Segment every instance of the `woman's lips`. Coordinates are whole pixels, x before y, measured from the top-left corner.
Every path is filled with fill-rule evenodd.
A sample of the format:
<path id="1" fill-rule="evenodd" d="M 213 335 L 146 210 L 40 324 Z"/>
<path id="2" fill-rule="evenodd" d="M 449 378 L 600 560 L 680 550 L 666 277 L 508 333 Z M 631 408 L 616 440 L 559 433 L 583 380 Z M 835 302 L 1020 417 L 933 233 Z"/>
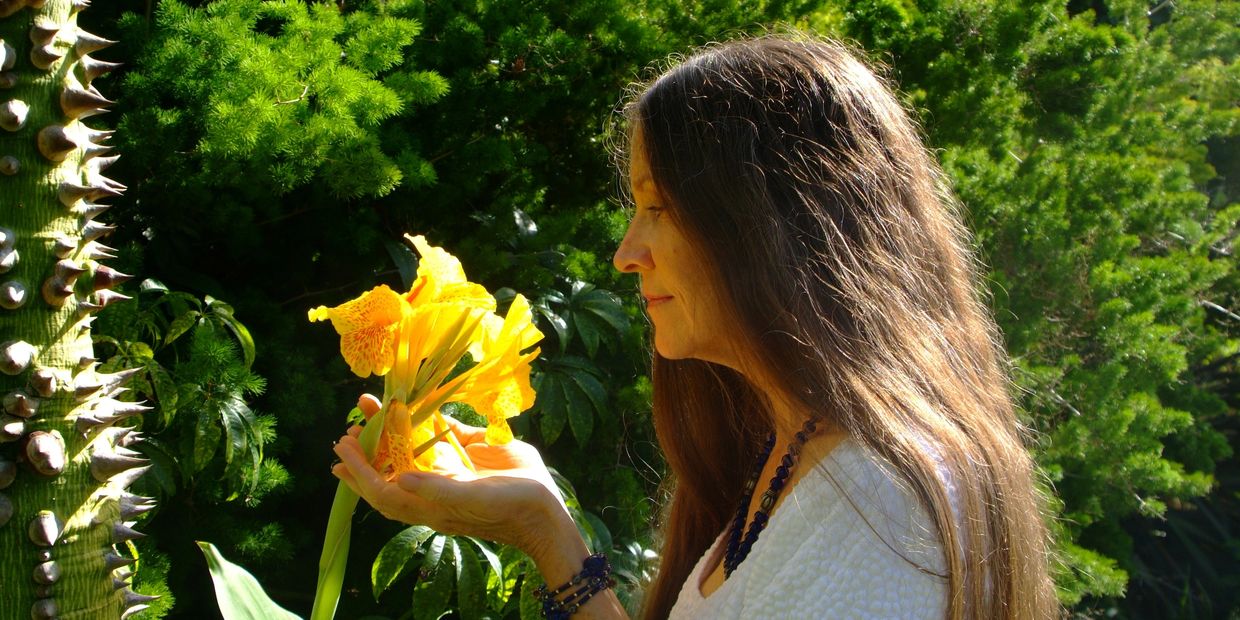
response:
<path id="1" fill-rule="evenodd" d="M 646 307 L 649 308 L 662 304 L 672 299 L 672 296 L 645 296 L 646 302 Z"/>

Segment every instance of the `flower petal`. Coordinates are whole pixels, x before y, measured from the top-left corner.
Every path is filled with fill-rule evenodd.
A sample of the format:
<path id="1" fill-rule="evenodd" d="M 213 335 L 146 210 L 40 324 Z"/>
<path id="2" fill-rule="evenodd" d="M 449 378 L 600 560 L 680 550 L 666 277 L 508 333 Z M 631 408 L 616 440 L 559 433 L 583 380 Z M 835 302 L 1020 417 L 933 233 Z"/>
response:
<path id="1" fill-rule="evenodd" d="M 420 277 L 425 276 L 441 285 L 455 283 L 466 282 L 466 277 L 463 269 L 458 259 L 439 247 L 429 245 L 422 235 L 412 236 L 406 234 L 405 238 L 412 243 L 421 257 L 419 263 L 417 272 Z"/>

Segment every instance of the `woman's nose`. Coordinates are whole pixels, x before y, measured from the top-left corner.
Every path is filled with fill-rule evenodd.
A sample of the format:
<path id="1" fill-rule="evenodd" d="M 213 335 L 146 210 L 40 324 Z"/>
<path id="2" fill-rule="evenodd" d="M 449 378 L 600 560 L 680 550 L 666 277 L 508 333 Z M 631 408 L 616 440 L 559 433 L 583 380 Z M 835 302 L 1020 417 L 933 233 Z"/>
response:
<path id="1" fill-rule="evenodd" d="M 613 264 L 618 271 L 625 273 L 633 273 L 653 268 L 653 261 L 649 247 L 635 232 L 631 224 L 615 253 L 613 257 Z"/>

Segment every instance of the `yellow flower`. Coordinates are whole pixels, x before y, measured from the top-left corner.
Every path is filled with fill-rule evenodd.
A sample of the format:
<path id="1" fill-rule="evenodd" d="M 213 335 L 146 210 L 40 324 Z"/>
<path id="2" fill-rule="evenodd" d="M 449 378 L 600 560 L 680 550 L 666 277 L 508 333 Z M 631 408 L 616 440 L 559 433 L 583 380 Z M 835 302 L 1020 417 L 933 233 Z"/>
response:
<path id="1" fill-rule="evenodd" d="M 481 285 L 468 281 L 459 260 L 441 248 L 429 245 L 422 235 L 414 236 L 406 235 L 406 240 L 412 244 L 421 256 L 417 272 L 418 277 L 405 299 L 415 308 L 432 303 L 452 303 L 493 312 L 497 306 L 494 298 Z"/>
<path id="2" fill-rule="evenodd" d="M 309 311 L 307 316 L 311 322 L 330 319 L 335 329 L 341 336 L 341 353 L 353 372 L 362 378 L 371 374 L 383 375 L 391 369 L 395 356 L 395 346 L 400 324 L 406 305 L 402 297 L 385 285 L 381 285 L 355 299 L 333 308 L 320 306 Z"/>
<path id="3" fill-rule="evenodd" d="M 489 444 L 498 445 L 511 441 L 513 436 L 506 420 L 519 414 L 534 404 L 535 394 L 530 384 L 530 363 L 539 353 L 538 349 L 522 354 L 523 350 L 533 345 L 543 337 L 533 324 L 529 304 L 523 296 L 516 295 L 504 320 L 492 314 L 484 319 L 479 363 L 469 371 L 469 376 L 451 400 L 466 402 L 488 420 L 486 439 Z"/>
<path id="4" fill-rule="evenodd" d="M 401 473 L 414 470 L 429 471 L 434 464 L 434 449 L 428 449 L 419 454 L 415 454 L 416 449 L 435 437 L 436 433 L 433 419 L 425 420 L 415 426 L 411 422 L 409 406 L 397 400 L 393 400 L 389 405 L 380 447 L 376 454 L 374 465 L 377 471 L 391 478 Z"/>

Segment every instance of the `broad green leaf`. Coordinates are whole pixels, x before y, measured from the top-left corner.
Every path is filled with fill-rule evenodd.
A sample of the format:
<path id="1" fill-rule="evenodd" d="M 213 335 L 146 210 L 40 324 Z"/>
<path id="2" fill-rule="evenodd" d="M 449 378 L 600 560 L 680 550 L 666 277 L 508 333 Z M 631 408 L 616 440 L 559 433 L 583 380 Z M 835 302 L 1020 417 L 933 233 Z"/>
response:
<path id="1" fill-rule="evenodd" d="M 539 376 L 539 384 L 536 388 L 536 405 L 539 409 L 541 418 L 540 429 L 544 441 L 548 444 L 553 444 L 559 437 L 566 422 L 565 399 L 562 385 L 558 375 L 554 373 L 545 373 Z"/>
<path id="2" fill-rule="evenodd" d="M 566 377 L 562 384 L 567 402 L 568 423 L 579 446 L 583 446 L 587 443 L 592 433 L 594 424 L 594 408 L 591 404 L 590 400 L 576 381 Z"/>
<path id="3" fill-rule="evenodd" d="M 598 372 L 598 366 L 589 359 L 573 355 L 564 355 L 554 358 L 552 361 L 555 366 L 580 370 L 591 373 Z"/>
<path id="4" fill-rule="evenodd" d="M 396 266 L 400 274 L 404 291 L 410 290 L 417 275 L 417 259 L 413 252 L 408 245 L 389 240 L 383 242 L 386 250 Z"/>
<path id="5" fill-rule="evenodd" d="M 164 335 L 163 342 L 163 346 L 167 346 L 189 331 L 197 322 L 201 316 L 201 313 L 195 310 L 190 310 L 182 314 L 172 321 Z"/>
<path id="6" fill-rule="evenodd" d="M 207 307 L 214 314 L 222 316 L 232 316 L 235 311 L 231 305 L 216 298 L 210 295 L 204 295 L 204 301 Z"/>
<path id="7" fill-rule="evenodd" d="M 256 579 L 242 567 L 226 560 L 211 543 L 197 541 L 199 546 L 206 559 L 212 578 L 220 611 L 225 620 L 301 620 L 301 618 L 278 605 L 269 598 Z"/>
<path id="8" fill-rule="evenodd" d="M 525 577 L 522 581 L 519 604 L 520 620 L 540 620 L 544 618 L 541 601 L 534 595 L 534 591 L 545 582 L 534 568 L 531 561 L 529 568 L 525 573 Z"/>
<path id="9" fill-rule="evenodd" d="M 602 335 L 602 331 L 600 321 L 589 314 L 585 312 L 577 312 L 572 315 L 572 323 L 586 348 L 587 354 L 592 358 L 596 355 Z"/>
<path id="10" fill-rule="evenodd" d="M 499 552 L 499 560 L 502 567 L 502 573 L 497 577 L 493 575 L 488 581 L 488 588 L 491 599 L 491 608 L 498 613 L 503 611 L 507 607 L 516 587 L 518 579 L 532 570 L 528 557 L 516 547 L 504 546 Z"/>
<path id="11" fill-rule="evenodd" d="M 437 569 L 440 563 L 447 539 L 444 535 L 434 534 L 426 545 L 422 563 L 423 572 L 428 574 Z"/>
<path id="12" fill-rule="evenodd" d="M 146 364 L 151 362 L 154 358 L 154 353 L 150 346 L 143 342 L 130 342 L 128 348 L 127 353 L 131 360 L 138 364 Z"/>
<path id="13" fill-rule="evenodd" d="M 209 410 L 198 409 L 193 442 L 193 456 L 191 473 L 202 471 L 211 460 L 217 449 L 221 436 L 222 430 L 218 424 L 218 416 L 213 416 Z"/>
<path id="14" fill-rule="evenodd" d="M 628 329 L 629 322 L 628 317 L 620 300 L 610 292 L 596 289 L 582 295 L 581 308 L 606 322 L 618 333 L 622 333 Z"/>
<path id="15" fill-rule="evenodd" d="M 482 566 L 472 546 L 454 539 L 453 546 L 457 561 L 457 596 L 458 608 L 462 618 L 480 618 L 486 610 L 486 581 Z"/>
<path id="16" fill-rule="evenodd" d="M 234 454 L 245 445 L 241 435 L 244 431 L 233 412 L 233 399 L 229 396 L 214 401 L 215 408 L 219 416 L 220 424 L 224 432 L 224 459 L 226 466 L 232 463 Z"/>
<path id="17" fill-rule="evenodd" d="M 180 477 L 181 471 L 178 465 L 178 457 L 165 442 L 153 436 L 146 436 L 137 444 L 136 449 L 144 454 L 151 462 L 152 468 L 142 477 L 141 482 L 149 483 L 153 481 L 164 495 L 168 496 L 175 495 L 180 485 Z"/>
<path id="18" fill-rule="evenodd" d="M 412 526 L 402 531 L 388 541 L 380 551 L 373 564 L 371 574 L 373 594 L 377 602 L 379 597 L 404 571 L 408 563 L 412 559 L 423 542 L 433 535 L 434 531 L 424 526 Z"/>
<path id="19" fill-rule="evenodd" d="M 169 372 L 157 362 L 151 362 L 147 367 L 156 400 L 160 411 L 160 428 L 167 428 L 174 418 L 179 404 L 179 393 L 175 381 Z"/>
<path id="20" fill-rule="evenodd" d="M 588 282 L 578 280 L 571 283 L 571 295 L 574 301 L 581 297 L 583 297 L 585 293 L 595 290 L 595 286 Z"/>
<path id="21" fill-rule="evenodd" d="M 498 555 L 484 542 L 478 539 L 471 537 L 463 537 L 475 545 L 483 556 L 493 573 L 497 575 L 502 575 L 502 564 Z"/>
<path id="22" fill-rule="evenodd" d="M 169 289 L 163 283 L 156 279 L 152 278 L 145 278 L 139 285 L 139 292 L 157 292 L 166 293 Z"/>
<path id="23" fill-rule="evenodd" d="M 536 305 L 535 309 L 537 313 L 542 315 L 552 327 L 557 335 L 561 352 L 566 351 L 570 340 L 571 334 L 567 321 L 561 316 L 545 305 Z"/>
<path id="24" fill-rule="evenodd" d="M 256 357 L 256 346 L 253 338 L 246 327 L 239 321 L 229 314 L 223 322 L 224 326 L 230 331 L 240 344 L 243 356 L 245 366 L 248 370 L 252 365 Z"/>
<path id="25" fill-rule="evenodd" d="M 421 573 L 425 576 L 415 584 L 412 599 L 412 613 L 414 618 L 438 619 L 446 613 L 456 576 L 451 553 L 436 555 L 437 568 L 433 570 L 426 569 Z M 437 534 L 431 541 L 439 541 L 438 549 L 442 553 L 446 537 Z"/>
<path id="26" fill-rule="evenodd" d="M 588 549 L 592 552 L 597 552 L 601 547 L 601 540 L 596 533 L 594 529 L 594 525 L 587 517 L 587 513 L 575 503 L 571 506 L 568 506 L 568 511 Z"/>
<path id="27" fill-rule="evenodd" d="M 591 373 L 579 371 L 570 373 L 571 378 L 587 397 L 598 415 L 603 416 L 608 410 L 606 389 L 598 379 Z"/>
<path id="28" fill-rule="evenodd" d="M 601 552 L 606 553 L 611 551 L 613 544 L 613 540 L 609 529 L 599 516 L 590 511 L 583 511 L 583 516 L 589 523 L 597 543 L 592 552 L 597 553 Z"/>
<path id="29" fill-rule="evenodd" d="M 168 305 L 172 316 L 181 316 L 192 308 L 201 311 L 203 304 L 197 297 L 188 293 L 180 291 L 164 292 L 155 302 L 152 306 L 152 310 L 161 305 Z"/>

